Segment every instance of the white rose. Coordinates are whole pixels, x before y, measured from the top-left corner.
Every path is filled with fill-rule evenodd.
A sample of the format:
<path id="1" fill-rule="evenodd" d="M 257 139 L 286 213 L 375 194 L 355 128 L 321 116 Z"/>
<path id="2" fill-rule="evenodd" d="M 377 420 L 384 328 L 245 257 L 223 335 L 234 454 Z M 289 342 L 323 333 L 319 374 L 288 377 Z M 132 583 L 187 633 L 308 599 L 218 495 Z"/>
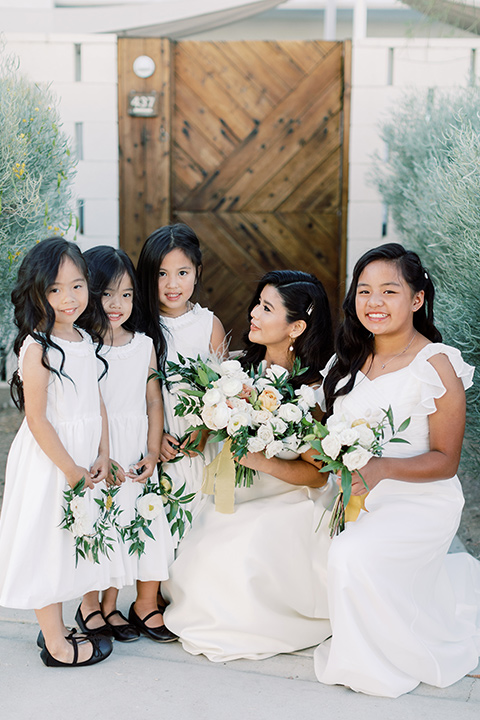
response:
<path id="1" fill-rule="evenodd" d="M 253 410 L 251 414 L 252 416 L 253 423 L 257 425 L 267 423 L 272 417 L 271 411 L 265 410 Z"/>
<path id="2" fill-rule="evenodd" d="M 296 451 L 298 448 L 300 441 L 297 435 L 293 434 L 283 439 L 283 443 L 285 448 L 290 451 Z"/>
<path id="3" fill-rule="evenodd" d="M 326 437 L 321 440 L 321 445 L 323 450 L 326 455 L 334 460 L 336 459 L 341 449 L 341 442 L 339 437 L 336 433 L 330 432 Z"/>
<path id="4" fill-rule="evenodd" d="M 278 411 L 278 415 L 284 420 L 288 422 L 299 422 L 302 418 L 302 413 L 298 406 L 291 403 L 287 403 L 282 405 L 281 405 Z"/>
<path id="5" fill-rule="evenodd" d="M 154 493 L 148 493 L 137 499 L 137 510 L 141 517 L 147 520 L 155 519 L 159 515 L 163 508 L 163 502 L 161 496 Z"/>
<path id="6" fill-rule="evenodd" d="M 202 425 L 202 420 L 196 415 L 192 414 L 188 414 L 184 416 L 184 420 L 187 425 L 187 427 L 191 426 L 196 427 L 200 425 Z"/>
<path id="7" fill-rule="evenodd" d="M 265 447 L 265 443 L 262 439 L 257 436 L 253 436 L 248 439 L 247 447 L 249 452 L 255 453 L 263 451 Z"/>
<path id="8" fill-rule="evenodd" d="M 283 450 L 283 445 L 282 441 L 278 440 L 274 440 L 267 445 L 265 451 L 265 455 L 268 460 Z"/>
<path id="9" fill-rule="evenodd" d="M 231 417 L 227 425 L 227 432 L 229 436 L 232 436 L 242 428 L 250 425 L 250 419 L 246 413 L 236 412 Z"/>
<path id="10" fill-rule="evenodd" d="M 358 434 L 355 428 L 344 428 L 339 434 L 340 441 L 342 445 L 349 446 L 353 445 L 358 439 Z"/>
<path id="11" fill-rule="evenodd" d="M 242 391 L 243 387 L 243 382 L 239 379 L 232 376 L 224 376 L 217 381 L 217 386 L 227 397 L 231 397 L 237 395 Z"/>
<path id="12" fill-rule="evenodd" d="M 266 378 L 261 377 L 256 379 L 254 383 L 254 387 L 260 392 L 261 392 L 266 388 L 270 389 L 273 391 L 278 392 L 272 385 L 270 380 Z M 279 397 L 281 397 L 281 393 L 278 393 Z"/>
<path id="13" fill-rule="evenodd" d="M 373 432 L 367 424 L 363 423 L 355 426 L 358 436 L 360 445 L 368 450 L 374 441 L 375 437 Z"/>
<path id="14" fill-rule="evenodd" d="M 270 424 L 264 424 L 259 427 L 257 432 L 257 436 L 266 444 L 268 444 L 274 440 L 274 436 L 272 428 Z"/>
<path id="15" fill-rule="evenodd" d="M 317 403 L 316 399 L 316 395 L 314 389 L 308 385 L 302 384 L 300 388 L 295 391 L 295 395 L 299 397 L 308 407 L 314 407 Z"/>
<path id="16" fill-rule="evenodd" d="M 344 416 L 332 415 L 327 419 L 326 424 L 327 429 L 331 432 L 339 433 L 350 426 L 345 420 Z"/>
<path id="17" fill-rule="evenodd" d="M 86 507 L 85 498 L 77 496 L 70 501 L 70 508 L 75 518 L 79 518 L 87 515 L 87 511 Z"/>
<path id="18" fill-rule="evenodd" d="M 270 421 L 272 426 L 274 430 L 277 434 L 282 435 L 286 432 L 288 426 L 287 425 L 280 417 L 273 416 Z"/>
<path id="19" fill-rule="evenodd" d="M 369 460 L 372 456 L 372 454 L 362 447 L 359 447 L 354 450 L 350 452 L 346 452 L 342 457 L 342 461 L 347 468 L 352 472 L 360 469 L 366 465 Z"/>
<path id="20" fill-rule="evenodd" d="M 229 401 L 229 405 L 235 410 L 239 410 L 246 413 L 250 413 L 252 406 L 246 400 L 236 397 L 232 397 Z"/>
<path id="21" fill-rule="evenodd" d="M 266 377 L 272 380 L 277 380 L 284 379 L 289 374 L 287 369 L 277 364 L 273 364 L 265 370 Z"/>
<path id="22" fill-rule="evenodd" d="M 214 387 L 206 391 L 203 397 L 203 404 L 206 406 L 210 406 L 215 405 L 224 400 L 224 396 L 223 395 L 218 388 Z"/>
<path id="23" fill-rule="evenodd" d="M 227 375 L 235 374 L 239 372 L 243 372 L 241 364 L 238 360 L 224 360 L 220 365 L 220 373 L 222 376 Z"/>
<path id="24" fill-rule="evenodd" d="M 223 401 L 217 405 L 204 408 L 201 414 L 203 420 L 209 429 L 216 430 L 225 428 L 232 414 L 230 409 Z"/>
<path id="25" fill-rule="evenodd" d="M 93 531 L 93 525 L 90 519 L 87 515 L 83 515 L 76 517 L 71 527 L 71 530 L 74 535 L 78 537 L 85 535 L 90 535 Z"/>

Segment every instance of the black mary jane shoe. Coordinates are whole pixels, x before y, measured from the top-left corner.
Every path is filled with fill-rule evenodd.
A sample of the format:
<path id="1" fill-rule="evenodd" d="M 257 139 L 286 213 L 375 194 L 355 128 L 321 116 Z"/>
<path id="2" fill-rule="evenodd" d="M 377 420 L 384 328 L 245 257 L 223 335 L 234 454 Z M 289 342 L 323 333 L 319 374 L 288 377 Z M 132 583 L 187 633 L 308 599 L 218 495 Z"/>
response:
<path id="1" fill-rule="evenodd" d="M 156 642 L 164 643 L 176 641 L 179 638 L 164 625 L 153 628 L 147 626 L 146 621 L 155 615 L 159 614 L 162 618 L 162 614 L 159 610 L 155 610 L 150 613 L 142 620 L 136 613 L 134 609 L 134 604 L 133 602 L 130 608 L 128 619 L 131 624 L 138 628 L 140 632 Z"/>
<path id="2" fill-rule="evenodd" d="M 80 634 L 79 633 L 76 627 L 72 628 L 67 628 L 69 631 L 65 638 L 68 640 L 75 636 L 79 639 L 84 639 L 88 636 Z M 44 636 L 42 630 L 40 630 L 37 637 L 36 643 L 39 648 L 42 649 L 45 647 L 45 641 Z"/>
<path id="3" fill-rule="evenodd" d="M 91 637 L 93 636 L 102 635 L 111 638 L 112 636 L 111 626 L 106 622 L 101 626 L 97 628 L 88 628 L 87 624 L 94 616 L 99 615 L 104 619 L 100 609 L 91 613 L 85 618 L 83 616 L 81 610 L 81 606 L 80 604 L 76 612 L 75 619 L 81 631 L 85 634 Z"/>
<path id="4" fill-rule="evenodd" d="M 130 623 L 119 610 L 114 610 L 104 617 L 106 624 L 108 625 L 115 640 L 122 642 L 131 642 L 140 639 L 140 632 L 137 627 Z M 110 623 L 109 620 L 114 615 L 118 615 L 125 623 L 121 625 L 115 625 Z"/>
<path id="5" fill-rule="evenodd" d="M 73 644 L 74 655 L 72 663 L 66 663 L 58 660 L 51 655 L 46 646 L 42 648 L 40 656 L 44 664 L 49 667 L 79 667 L 93 665 L 106 659 L 112 652 L 112 641 L 104 636 L 92 637 L 86 639 L 79 639 L 75 637 L 69 638 L 69 642 Z M 78 646 L 80 642 L 89 642 L 92 646 L 92 653 L 89 659 L 82 662 L 78 662 Z"/>

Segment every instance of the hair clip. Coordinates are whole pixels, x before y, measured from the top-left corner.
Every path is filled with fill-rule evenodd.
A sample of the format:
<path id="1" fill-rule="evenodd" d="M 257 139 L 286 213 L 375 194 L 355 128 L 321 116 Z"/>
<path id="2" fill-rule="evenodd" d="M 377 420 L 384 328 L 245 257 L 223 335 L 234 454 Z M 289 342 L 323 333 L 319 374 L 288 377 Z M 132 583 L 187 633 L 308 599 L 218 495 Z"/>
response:
<path id="1" fill-rule="evenodd" d="M 428 274 L 425 270 L 424 275 L 425 279 L 428 280 L 429 278 Z"/>
<path id="2" fill-rule="evenodd" d="M 309 306 L 306 311 L 306 314 L 310 316 L 312 314 L 314 306 L 313 301 Z"/>

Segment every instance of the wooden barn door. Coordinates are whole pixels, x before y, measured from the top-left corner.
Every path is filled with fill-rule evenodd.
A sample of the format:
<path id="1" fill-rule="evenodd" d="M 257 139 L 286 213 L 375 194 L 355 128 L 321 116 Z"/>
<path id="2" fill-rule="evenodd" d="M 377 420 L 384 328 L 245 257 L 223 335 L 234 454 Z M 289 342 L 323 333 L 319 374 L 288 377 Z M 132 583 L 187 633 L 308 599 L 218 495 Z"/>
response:
<path id="1" fill-rule="evenodd" d="M 120 146 L 121 244 L 135 259 L 147 235 L 158 226 L 172 221 L 188 223 L 198 234 L 204 254 L 204 286 L 206 303 L 233 333 L 235 348 L 247 323 L 245 312 L 257 280 L 269 269 L 292 268 L 314 273 L 325 285 L 334 309 L 339 306 L 345 269 L 350 69 L 350 43 L 325 42 L 173 42 L 163 39 L 120 39 L 119 44 L 119 114 Z M 154 59 L 156 70 L 148 79 L 139 79 L 132 70 L 134 59 L 144 54 Z M 138 115 L 131 98 L 145 105 L 156 103 L 153 115 Z"/>

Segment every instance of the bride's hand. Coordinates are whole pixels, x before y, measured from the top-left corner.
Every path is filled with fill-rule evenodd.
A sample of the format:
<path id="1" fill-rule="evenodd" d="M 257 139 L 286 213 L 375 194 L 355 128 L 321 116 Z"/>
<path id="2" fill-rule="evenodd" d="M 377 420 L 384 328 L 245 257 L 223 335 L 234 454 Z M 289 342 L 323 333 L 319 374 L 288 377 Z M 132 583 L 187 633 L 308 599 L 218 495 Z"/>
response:
<path id="1" fill-rule="evenodd" d="M 375 487 L 386 476 L 382 471 L 382 458 L 372 457 L 368 462 L 360 471 L 362 478 L 357 471 L 352 473 L 352 495 L 364 495 Z M 365 487 L 364 480 L 367 485 L 368 489 Z"/>
<path id="2" fill-rule="evenodd" d="M 244 466 L 253 470 L 264 470 L 265 466 L 265 461 L 267 460 L 262 452 L 258 452 L 254 453 L 248 452 L 245 456 L 240 459 L 235 459 L 239 464 Z"/>

